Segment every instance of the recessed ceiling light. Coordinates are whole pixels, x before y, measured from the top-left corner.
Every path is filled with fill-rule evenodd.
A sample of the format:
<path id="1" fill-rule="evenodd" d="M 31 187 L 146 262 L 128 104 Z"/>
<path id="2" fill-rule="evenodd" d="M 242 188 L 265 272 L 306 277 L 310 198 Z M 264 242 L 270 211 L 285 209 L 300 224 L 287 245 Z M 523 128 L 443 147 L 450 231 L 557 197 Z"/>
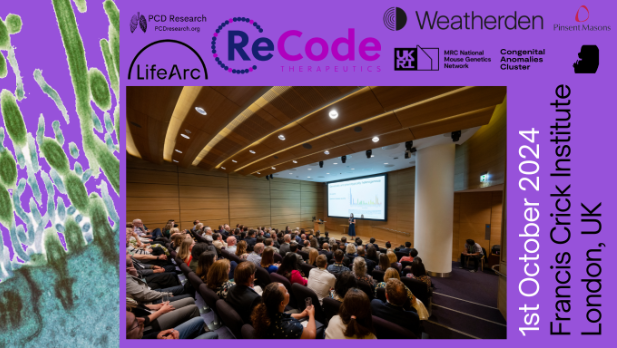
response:
<path id="1" fill-rule="evenodd" d="M 195 110 L 199 113 L 203 115 L 207 115 L 206 111 L 203 108 L 199 107 L 195 107 Z"/>
<path id="2" fill-rule="evenodd" d="M 270 167 L 274 170 L 276 170 L 276 168 L 274 167 Z"/>
<path id="3" fill-rule="evenodd" d="M 389 163 L 384 163 L 384 165 L 387 165 Z"/>
<path id="4" fill-rule="evenodd" d="M 331 154 L 330 153 L 327 149 L 324 153 L 327 155 Z"/>
<path id="5" fill-rule="evenodd" d="M 371 155 L 371 158 L 376 157 L 373 155 Z"/>
<path id="6" fill-rule="evenodd" d="M 295 160 L 293 160 L 293 163 L 299 163 Z"/>
<path id="7" fill-rule="evenodd" d="M 309 175 L 307 178 L 311 178 Z"/>
<path id="8" fill-rule="evenodd" d="M 291 175 L 293 175 L 293 173 L 288 173 Z"/>
<path id="9" fill-rule="evenodd" d="M 257 172 L 257 174 L 260 174 L 260 172 Z"/>
<path id="10" fill-rule="evenodd" d="M 255 154 L 255 151 L 251 150 L 248 151 L 252 154 Z"/>
<path id="11" fill-rule="evenodd" d="M 225 167 L 221 167 L 222 170 L 226 170 L 226 168 Z"/>
<path id="12" fill-rule="evenodd" d="M 182 154 L 182 151 L 181 151 L 177 149 L 175 149 L 175 152 Z"/>
<path id="13" fill-rule="evenodd" d="M 373 143 L 374 142 L 378 142 L 379 141 L 379 137 L 376 136 L 372 138 Z"/>
<path id="14" fill-rule="evenodd" d="M 338 116 L 338 112 L 336 110 L 332 110 L 331 112 L 330 110 L 329 117 L 332 119 L 336 119 Z"/>
<path id="15" fill-rule="evenodd" d="M 232 160 L 233 163 L 237 163 L 237 161 L 233 159 Z"/>
<path id="16" fill-rule="evenodd" d="M 355 170 L 355 168 L 351 168 L 351 170 Z"/>
<path id="17" fill-rule="evenodd" d="M 174 161 L 173 162 L 178 163 L 180 162 L 176 160 L 172 160 Z"/>
<path id="18" fill-rule="evenodd" d="M 311 169 L 312 168 L 308 168 L 309 172 Z"/>
<path id="19" fill-rule="evenodd" d="M 335 165 L 339 163 L 333 163 Z"/>
<path id="20" fill-rule="evenodd" d="M 281 134 L 282 135 L 280 135 L 277 137 L 281 140 L 285 140 L 285 136 Z"/>
<path id="21" fill-rule="evenodd" d="M 331 173 L 327 173 L 325 174 L 329 174 Z"/>
<path id="22" fill-rule="evenodd" d="M 191 138 L 187 135 L 183 134 L 181 134 L 182 137 L 186 139 L 190 139 Z"/>

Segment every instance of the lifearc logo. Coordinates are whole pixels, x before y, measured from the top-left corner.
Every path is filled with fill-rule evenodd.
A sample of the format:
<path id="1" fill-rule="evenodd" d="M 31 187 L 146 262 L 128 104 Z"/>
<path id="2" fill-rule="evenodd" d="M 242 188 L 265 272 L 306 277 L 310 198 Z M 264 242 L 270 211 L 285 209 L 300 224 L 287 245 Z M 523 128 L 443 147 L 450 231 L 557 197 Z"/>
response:
<path id="1" fill-rule="evenodd" d="M 200 65 L 195 67 L 195 65 L 187 67 L 184 65 L 180 67 L 177 63 L 169 64 L 155 64 L 158 62 L 148 61 L 143 67 L 138 61 L 135 74 L 137 80 L 174 80 L 183 81 L 191 79 L 197 80 L 202 78 L 206 80 L 208 79 L 207 69 L 203 60 L 199 53 L 189 45 L 181 41 L 169 39 L 152 42 L 145 46 L 135 55 L 130 65 L 128 73 L 128 80 L 132 79 L 134 66 L 141 54 L 151 47 L 162 44 L 175 44 L 183 47 L 174 51 L 174 59 L 178 59 L 184 52 L 191 52 L 194 56 L 198 58 Z"/>
<path id="2" fill-rule="evenodd" d="M 583 5 L 577 10 L 576 14 L 575 19 L 577 22 L 584 22 L 588 20 L 590 15 L 589 10 L 585 5 Z"/>

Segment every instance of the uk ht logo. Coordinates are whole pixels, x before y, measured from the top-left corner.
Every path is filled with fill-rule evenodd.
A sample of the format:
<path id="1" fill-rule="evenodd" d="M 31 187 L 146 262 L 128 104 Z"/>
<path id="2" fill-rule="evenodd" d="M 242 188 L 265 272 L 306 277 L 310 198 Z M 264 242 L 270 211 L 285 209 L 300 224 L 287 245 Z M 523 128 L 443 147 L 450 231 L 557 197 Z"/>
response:
<path id="1" fill-rule="evenodd" d="M 421 48 L 419 45 L 414 48 L 394 48 L 394 67 L 395 71 L 439 71 L 439 48 Z"/>

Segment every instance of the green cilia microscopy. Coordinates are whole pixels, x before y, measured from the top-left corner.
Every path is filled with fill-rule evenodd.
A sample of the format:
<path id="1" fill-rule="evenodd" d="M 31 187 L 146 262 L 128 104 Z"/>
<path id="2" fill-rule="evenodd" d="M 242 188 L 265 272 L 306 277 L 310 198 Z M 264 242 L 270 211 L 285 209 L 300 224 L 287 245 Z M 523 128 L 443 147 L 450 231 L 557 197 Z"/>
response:
<path id="1" fill-rule="evenodd" d="M 11 237 L 7 241 L 0 232 L 0 347 L 106 347 L 119 345 L 119 236 L 120 220 L 114 204 L 119 198 L 119 102 L 119 11 L 114 1 L 106 0 L 96 9 L 105 13 L 108 19 L 108 39 L 98 39 L 100 52 L 93 52 L 105 61 L 105 71 L 87 65 L 86 54 L 72 2 L 80 14 L 87 11 L 86 0 L 50 0 L 58 27 L 66 56 L 75 99 L 75 110 L 60 97 L 64 90 L 51 88 L 59 82 L 45 79 L 40 69 L 34 69 L 31 75 L 34 81 L 22 78 L 11 39 L 30 24 L 17 14 L 0 14 L 0 82 L 5 82 L 13 75 L 15 79 L 15 89 L 1 87 L 0 95 L 0 229 Z M 22 110 L 29 100 L 42 97 L 52 99 L 56 107 L 37 111 L 35 115 L 24 115 Z M 66 131 L 71 118 L 79 121 L 80 134 Z M 25 119 L 37 118 L 36 129 L 28 129 Z M 25 94 L 24 80 L 28 86 L 28 99 Z"/>

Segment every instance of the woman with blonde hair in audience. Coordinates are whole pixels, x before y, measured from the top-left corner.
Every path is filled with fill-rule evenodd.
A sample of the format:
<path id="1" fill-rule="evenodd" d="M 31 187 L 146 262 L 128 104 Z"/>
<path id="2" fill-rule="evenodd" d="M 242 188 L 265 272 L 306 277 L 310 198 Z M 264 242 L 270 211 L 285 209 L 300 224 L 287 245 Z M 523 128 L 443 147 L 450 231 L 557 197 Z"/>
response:
<path id="1" fill-rule="evenodd" d="M 355 244 L 351 243 L 349 243 L 345 248 L 345 254 L 343 262 L 344 265 L 350 268 L 351 264 L 352 264 L 355 257 L 357 257 L 357 252 Z"/>
<path id="2" fill-rule="evenodd" d="M 373 277 L 367 274 L 367 267 L 365 259 L 362 257 L 356 257 L 353 261 L 353 268 L 352 270 L 355 276 L 357 281 L 369 285 L 372 289 L 374 286 L 374 282 Z"/>
<path id="3" fill-rule="evenodd" d="M 214 251 L 206 251 L 201 253 L 199 257 L 199 262 L 195 273 L 206 283 L 207 281 L 207 277 L 209 269 L 217 260 L 217 253 Z"/>
<path id="4" fill-rule="evenodd" d="M 274 251 L 275 251 L 273 247 L 266 247 L 262 254 L 262 258 L 260 264 L 260 266 L 267 270 L 269 274 L 272 273 L 276 272 L 278 270 L 279 264 L 275 264 L 274 261 Z"/>
<path id="5" fill-rule="evenodd" d="M 218 295 L 220 299 L 226 299 L 229 290 L 235 283 L 229 280 L 230 264 L 229 260 L 225 259 L 220 259 L 211 265 L 208 270 L 207 276 L 207 280 L 206 285 Z"/>
<path id="6" fill-rule="evenodd" d="M 316 339 L 315 309 L 314 305 L 308 306 L 302 313 L 292 314 L 285 313 L 285 308 L 289 303 L 290 297 L 289 293 L 284 285 L 276 282 L 273 282 L 265 287 L 262 296 L 262 302 L 255 307 L 251 316 L 251 320 L 255 331 L 255 337 L 263 339 Z M 298 320 L 308 316 L 308 321 L 306 327 Z"/>
<path id="7" fill-rule="evenodd" d="M 179 248 L 177 256 L 182 260 L 188 265 L 189 265 L 192 259 L 191 250 L 193 245 L 193 241 L 190 237 L 188 238 L 183 239 L 182 243 Z"/>
<path id="8" fill-rule="evenodd" d="M 351 288 L 346 294 L 337 314 L 330 319 L 328 326 L 325 332 L 326 339 L 377 339 L 373 325 L 369 297 L 362 290 L 355 288 Z"/>
<path id="9" fill-rule="evenodd" d="M 315 248 L 310 248 L 309 251 L 309 257 L 308 264 L 312 266 L 316 266 L 315 262 L 319 254 L 318 250 Z"/>
<path id="10" fill-rule="evenodd" d="M 176 250 L 177 253 L 179 249 L 178 249 L 184 239 L 184 236 L 181 234 L 174 234 L 176 235 L 172 235 L 171 238 L 172 243 L 171 244 L 171 248 Z"/>
<path id="11" fill-rule="evenodd" d="M 394 268 L 391 267 L 386 270 L 383 278 L 383 282 L 378 283 L 375 288 L 375 298 L 377 298 L 377 289 L 381 288 L 385 289 L 388 279 L 394 278 L 400 280 L 400 276 L 398 271 Z M 409 301 L 404 307 L 407 310 L 409 310 L 413 303 L 415 297 L 409 288 L 406 285 L 405 287 Z"/>
<path id="12" fill-rule="evenodd" d="M 168 221 L 164 228 L 162 232 L 165 237 L 169 239 L 171 236 L 171 231 L 174 227 L 174 223 L 170 221 Z"/>
<path id="13" fill-rule="evenodd" d="M 395 253 L 391 251 L 388 251 L 387 254 L 388 257 L 391 265 L 392 267 L 396 266 L 396 267 L 399 271 L 399 273 L 402 269 L 402 264 L 398 262 L 398 261 L 397 257 Z"/>
<path id="14" fill-rule="evenodd" d="M 241 241 L 237 243 L 237 246 L 235 254 L 241 259 L 247 260 L 249 254 L 248 254 L 247 250 L 248 246 L 247 247 L 247 242 L 243 240 L 241 240 Z"/>

